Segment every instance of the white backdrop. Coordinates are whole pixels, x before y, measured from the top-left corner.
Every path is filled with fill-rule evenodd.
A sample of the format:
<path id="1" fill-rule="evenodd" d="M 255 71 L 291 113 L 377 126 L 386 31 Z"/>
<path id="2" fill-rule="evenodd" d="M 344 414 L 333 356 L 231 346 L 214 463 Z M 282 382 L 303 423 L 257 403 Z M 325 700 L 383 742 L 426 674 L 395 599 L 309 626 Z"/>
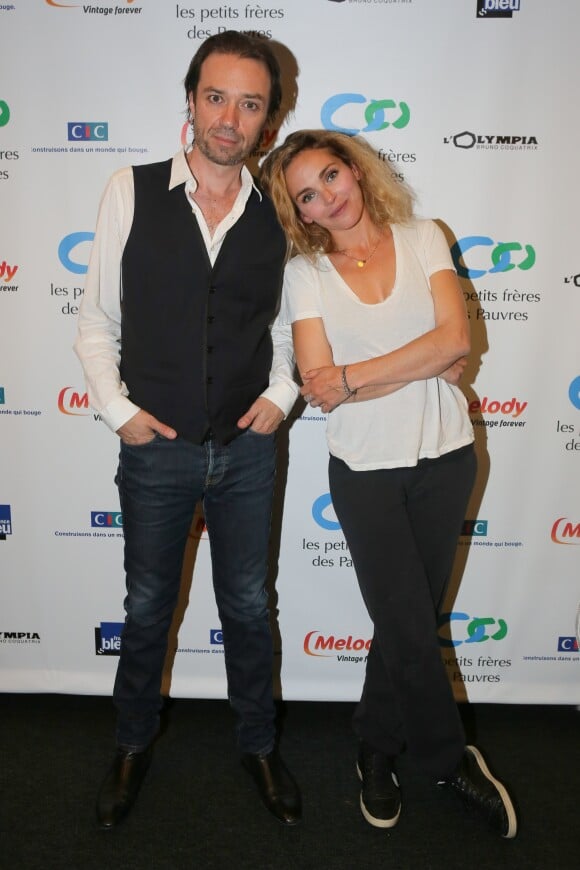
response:
<path id="1" fill-rule="evenodd" d="M 577 40 L 580 6 L 568 0 L 298 0 L 272 3 L 144 0 L 19 0 L 0 4 L 0 221 L 0 690 L 109 694 L 112 684 L 123 614 L 122 524 L 114 482 L 117 440 L 88 407 L 79 364 L 71 349 L 100 194 L 110 174 L 121 165 L 165 159 L 178 150 L 184 124 L 182 79 L 200 40 L 224 27 L 260 31 L 282 45 L 288 89 L 298 69 L 296 103 L 278 136 L 300 127 L 330 126 L 366 135 L 380 159 L 392 161 L 418 193 L 419 214 L 440 220 L 456 258 L 470 314 L 474 351 L 464 384 L 475 428 L 481 473 L 459 544 L 456 574 L 439 635 L 456 696 L 476 701 L 580 704 L 580 657 L 574 628 L 579 600 L 580 467 L 580 259 L 575 198 L 578 194 Z M 370 630 L 344 541 L 328 496 L 324 418 L 300 407 L 281 435 L 280 493 L 272 541 L 273 598 L 278 614 L 281 688 L 287 699 L 355 699 L 359 694 Z M 221 697 L 225 694 L 223 651 L 211 585 L 208 546 L 200 514 L 194 524 L 184 572 L 183 600 L 168 658 L 166 687 L 176 696 Z"/>

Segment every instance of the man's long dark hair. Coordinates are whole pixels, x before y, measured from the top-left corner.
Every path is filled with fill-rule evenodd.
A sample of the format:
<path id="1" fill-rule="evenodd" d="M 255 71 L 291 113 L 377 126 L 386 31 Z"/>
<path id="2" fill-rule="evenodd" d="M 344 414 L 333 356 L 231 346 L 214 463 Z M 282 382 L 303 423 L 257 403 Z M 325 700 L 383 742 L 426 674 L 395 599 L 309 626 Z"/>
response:
<path id="1" fill-rule="evenodd" d="M 281 81 L 281 71 L 277 60 L 265 39 L 236 31 L 230 30 L 215 35 L 204 41 L 192 59 L 184 83 L 187 103 L 192 92 L 195 97 L 200 77 L 202 64 L 210 55 L 216 53 L 236 56 L 241 58 L 255 60 L 264 64 L 269 74 L 271 83 L 267 120 L 271 121 L 279 110 L 282 96 Z"/>

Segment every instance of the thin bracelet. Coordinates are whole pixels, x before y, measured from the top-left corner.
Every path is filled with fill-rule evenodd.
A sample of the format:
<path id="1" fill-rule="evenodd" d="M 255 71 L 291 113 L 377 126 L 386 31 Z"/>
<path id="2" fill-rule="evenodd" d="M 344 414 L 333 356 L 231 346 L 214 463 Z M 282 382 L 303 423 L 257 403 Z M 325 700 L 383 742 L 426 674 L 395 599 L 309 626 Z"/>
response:
<path id="1" fill-rule="evenodd" d="M 358 388 L 354 389 L 354 390 L 350 388 L 347 382 L 346 374 L 346 370 L 347 366 L 345 364 L 342 368 L 342 374 L 341 372 L 342 382 L 343 388 L 346 395 L 347 399 L 357 394 Z"/>

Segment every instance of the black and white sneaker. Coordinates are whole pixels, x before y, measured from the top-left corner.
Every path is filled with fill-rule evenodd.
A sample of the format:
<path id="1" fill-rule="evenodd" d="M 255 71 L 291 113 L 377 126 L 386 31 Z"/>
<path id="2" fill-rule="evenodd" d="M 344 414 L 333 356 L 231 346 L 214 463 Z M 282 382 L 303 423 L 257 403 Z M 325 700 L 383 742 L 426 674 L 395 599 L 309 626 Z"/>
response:
<path id="1" fill-rule="evenodd" d="M 361 741 L 358 754 L 357 771 L 362 784 L 360 799 L 360 806 L 363 816 L 369 824 L 379 828 L 389 828 L 394 826 L 399 819 L 401 804 L 398 780 L 394 771 L 391 758 L 375 750 L 366 743 Z"/>
<path id="2" fill-rule="evenodd" d="M 517 830 L 517 821 L 514 807 L 505 786 L 492 775 L 478 749 L 473 746 L 466 746 L 463 757 L 453 777 L 438 784 L 448 786 L 460 795 L 467 807 L 480 813 L 485 819 L 490 827 L 506 839 L 515 837 Z"/>

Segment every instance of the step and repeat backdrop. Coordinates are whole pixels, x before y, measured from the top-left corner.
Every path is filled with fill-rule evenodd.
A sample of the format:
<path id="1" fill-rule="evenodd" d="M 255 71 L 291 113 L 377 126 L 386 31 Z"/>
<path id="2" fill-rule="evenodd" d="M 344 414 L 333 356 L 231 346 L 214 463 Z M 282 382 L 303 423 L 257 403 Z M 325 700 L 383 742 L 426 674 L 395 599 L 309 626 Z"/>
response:
<path id="1" fill-rule="evenodd" d="M 580 123 L 576 109 L 580 6 L 568 0 L 310 0 L 247 2 L 138 0 L 18 0 L 0 3 L 0 567 L 0 690 L 11 692 L 111 693 L 123 620 L 122 521 L 114 481 L 118 441 L 88 405 L 82 373 L 72 348 L 100 195 L 109 176 L 120 166 L 166 159 L 188 140 L 182 82 L 192 56 L 204 38 L 226 28 L 253 31 L 271 40 L 284 66 L 285 115 L 265 136 L 264 149 L 299 127 L 322 127 L 365 136 L 381 159 L 416 189 L 419 215 L 436 218 L 445 231 L 460 276 L 472 327 L 473 351 L 463 384 L 476 434 L 480 474 L 458 545 L 456 568 L 439 630 L 441 648 L 457 698 L 483 702 L 580 704 L 580 656 L 576 631 L 580 596 L 580 256 L 577 212 Z M 351 559 L 328 493 L 324 415 L 299 405 L 281 432 L 279 489 L 272 535 L 272 600 L 279 688 L 286 699 L 357 699 L 372 629 L 359 595 Z M 169 646 L 165 688 L 177 697 L 225 697 L 222 639 L 212 592 L 208 542 L 201 507 L 194 520 L 184 566 L 182 599 Z"/>

